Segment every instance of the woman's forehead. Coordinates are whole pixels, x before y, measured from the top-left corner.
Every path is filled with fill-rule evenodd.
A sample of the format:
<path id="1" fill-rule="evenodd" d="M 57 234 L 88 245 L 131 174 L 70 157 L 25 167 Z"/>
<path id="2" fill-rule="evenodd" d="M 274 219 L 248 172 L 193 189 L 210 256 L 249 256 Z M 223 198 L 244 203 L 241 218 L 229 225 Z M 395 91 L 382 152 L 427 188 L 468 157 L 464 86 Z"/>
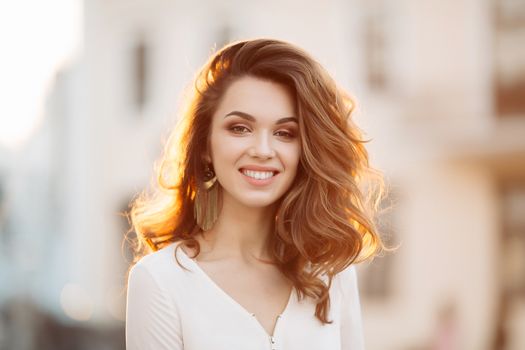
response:
<path id="1" fill-rule="evenodd" d="M 273 121 L 277 121 L 281 119 L 295 117 L 295 104 L 294 97 L 284 85 L 272 81 L 251 77 L 243 77 L 232 82 L 225 92 L 223 96 L 216 112 L 218 118 L 224 118 L 228 116 L 235 116 L 254 121 L 262 121 L 270 119 Z"/>

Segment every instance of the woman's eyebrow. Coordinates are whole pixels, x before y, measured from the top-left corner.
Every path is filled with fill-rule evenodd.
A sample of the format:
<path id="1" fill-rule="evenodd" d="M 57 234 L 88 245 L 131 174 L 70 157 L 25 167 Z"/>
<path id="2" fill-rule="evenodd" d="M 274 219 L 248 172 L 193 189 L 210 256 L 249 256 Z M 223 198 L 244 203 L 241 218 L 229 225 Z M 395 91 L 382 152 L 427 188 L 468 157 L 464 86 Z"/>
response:
<path id="1" fill-rule="evenodd" d="M 233 111 L 226 114 L 224 118 L 235 115 L 249 121 L 255 122 L 256 118 L 253 116 L 247 113 L 239 111 Z M 293 117 L 288 117 L 286 118 L 282 118 L 278 120 L 277 120 L 275 124 L 282 124 L 288 122 L 293 122 L 298 123 L 298 122 L 297 118 Z"/>

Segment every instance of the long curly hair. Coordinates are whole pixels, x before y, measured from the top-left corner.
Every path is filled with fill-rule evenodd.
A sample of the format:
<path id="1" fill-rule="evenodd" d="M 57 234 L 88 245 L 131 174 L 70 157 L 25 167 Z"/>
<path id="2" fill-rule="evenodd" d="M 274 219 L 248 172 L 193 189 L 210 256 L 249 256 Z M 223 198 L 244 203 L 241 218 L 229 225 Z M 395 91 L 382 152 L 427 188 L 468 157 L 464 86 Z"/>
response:
<path id="1" fill-rule="evenodd" d="M 196 256 L 200 253 L 200 247 L 195 237 L 201 230 L 196 222 L 193 205 L 196 191 L 204 176 L 202 156 L 207 150 L 212 117 L 222 97 L 232 82 L 241 77 L 250 76 L 282 84 L 288 88 L 295 99 L 301 145 L 301 156 L 294 184 L 279 200 L 274 225 L 274 233 L 270 238 L 271 253 L 277 267 L 293 284 L 301 300 L 306 295 L 317 301 L 315 316 L 323 323 L 333 323 L 327 319 L 330 304 L 329 291 L 334 276 L 352 264 L 372 258 L 387 248 L 380 237 L 375 221 L 380 202 L 386 192 L 383 178 L 380 172 L 370 167 L 362 134 L 351 118 L 355 105 L 353 99 L 337 85 L 321 65 L 302 49 L 284 41 L 269 39 L 256 39 L 231 43 L 214 53 L 196 76 L 178 122 L 167 140 L 162 157 L 155 167 L 155 180 L 150 189 L 137 196 L 130 205 L 129 217 L 135 236 L 132 240 L 136 261 L 146 255 L 176 241 L 182 241 L 186 246 L 195 248 Z"/>

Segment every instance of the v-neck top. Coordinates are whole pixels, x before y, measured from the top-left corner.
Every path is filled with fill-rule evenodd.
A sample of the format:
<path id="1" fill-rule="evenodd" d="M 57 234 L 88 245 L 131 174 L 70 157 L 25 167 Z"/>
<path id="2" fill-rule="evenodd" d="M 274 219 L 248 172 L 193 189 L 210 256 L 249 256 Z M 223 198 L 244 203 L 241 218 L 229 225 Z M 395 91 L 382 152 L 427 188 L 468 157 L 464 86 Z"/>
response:
<path id="1" fill-rule="evenodd" d="M 168 350 L 310 350 L 364 350 L 364 344 L 359 296 L 355 267 L 351 265 L 335 276 L 329 291 L 330 297 L 330 306 L 328 317 L 334 323 L 323 325 L 315 315 L 315 301 L 307 295 L 299 301 L 296 291 L 293 287 L 285 308 L 277 318 L 273 332 L 270 336 L 254 315 L 247 310 L 216 284 L 197 263 L 180 248 L 175 251 L 178 241 L 142 258 L 132 268 L 129 275 L 128 284 L 126 314 L 126 350 Z M 175 253 L 183 267 L 179 266 L 175 258 Z"/>

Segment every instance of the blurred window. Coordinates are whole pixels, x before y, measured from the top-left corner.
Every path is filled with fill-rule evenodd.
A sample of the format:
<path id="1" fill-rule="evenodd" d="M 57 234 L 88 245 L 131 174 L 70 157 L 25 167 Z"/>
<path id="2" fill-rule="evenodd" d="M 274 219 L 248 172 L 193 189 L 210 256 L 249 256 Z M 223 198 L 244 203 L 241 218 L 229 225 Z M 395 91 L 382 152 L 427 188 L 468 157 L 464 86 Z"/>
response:
<path id="1" fill-rule="evenodd" d="M 372 90 L 381 90 L 385 89 L 387 84 L 386 73 L 386 14 L 386 7 L 382 0 L 372 0 L 367 2 L 367 6 L 363 8 L 365 12 L 363 28 L 363 33 L 365 46 L 363 51 L 365 56 L 364 60 L 366 67 L 366 76 L 368 84 Z"/>
<path id="2" fill-rule="evenodd" d="M 511 297 L 518 297 L 525 298 L 525 197 L 525 178 L 521 181 L 512 181 L 504 183 L 502 194 L 503 232 L 503 239 L 502 250 L 503 284 L 504 294 Z"/>
<path id="3" fill-rule="evenodd" d="M 494 53 L 494 93 L 495 107 L 497 115 L 502 117 L 517 116 L 525 117 L 525 1 L 521 0 L 493 0 L 494 12 L 494 44 L 495 48 Z"/>
<path id="4" fill-rule="evenodd" d="M 149 52 L 148 47 L 144 39 L 140 38 L 137 42 L 133 50 L 132 65 L 133 73 L 133 100 L 137 109 L 142 110 L 146 103 L 148 83 L 148 68 Z"/>
<path id="5" fill-rule="evenodd" d="M 501 180 L 501 201 L 502 237 L 500 247 L 498 276 L 496 280 L 500 281 L 500 292 L 496 317 L 493 349 L 520 349 L 524 347 L 515 345 L 523 342 L 523 326 L 525 322 L 525 196 L 525 176 L 520 179 Z"/>
<path id="6" fill-rule="evenodd" d="M 371 262 L 366 262 L 359 265 L 360 277 L 359 284 L 360 294 L 366 299 L 382 301 L 387 300 L 392 295 L 393 289 L 393 273 L 396 265 L 395 260 L 395 252 L 391 253 L 385 253 L 375 257 Z M 390 193 L 388 197 L 383 200 L 380 209 L 376 222 L 380 235 L 387 246 L 390 247 L 397 245 L 397 230 L 395 224 L 395 219 L 396 211 L 395 202 L 396 194 Z"/>

